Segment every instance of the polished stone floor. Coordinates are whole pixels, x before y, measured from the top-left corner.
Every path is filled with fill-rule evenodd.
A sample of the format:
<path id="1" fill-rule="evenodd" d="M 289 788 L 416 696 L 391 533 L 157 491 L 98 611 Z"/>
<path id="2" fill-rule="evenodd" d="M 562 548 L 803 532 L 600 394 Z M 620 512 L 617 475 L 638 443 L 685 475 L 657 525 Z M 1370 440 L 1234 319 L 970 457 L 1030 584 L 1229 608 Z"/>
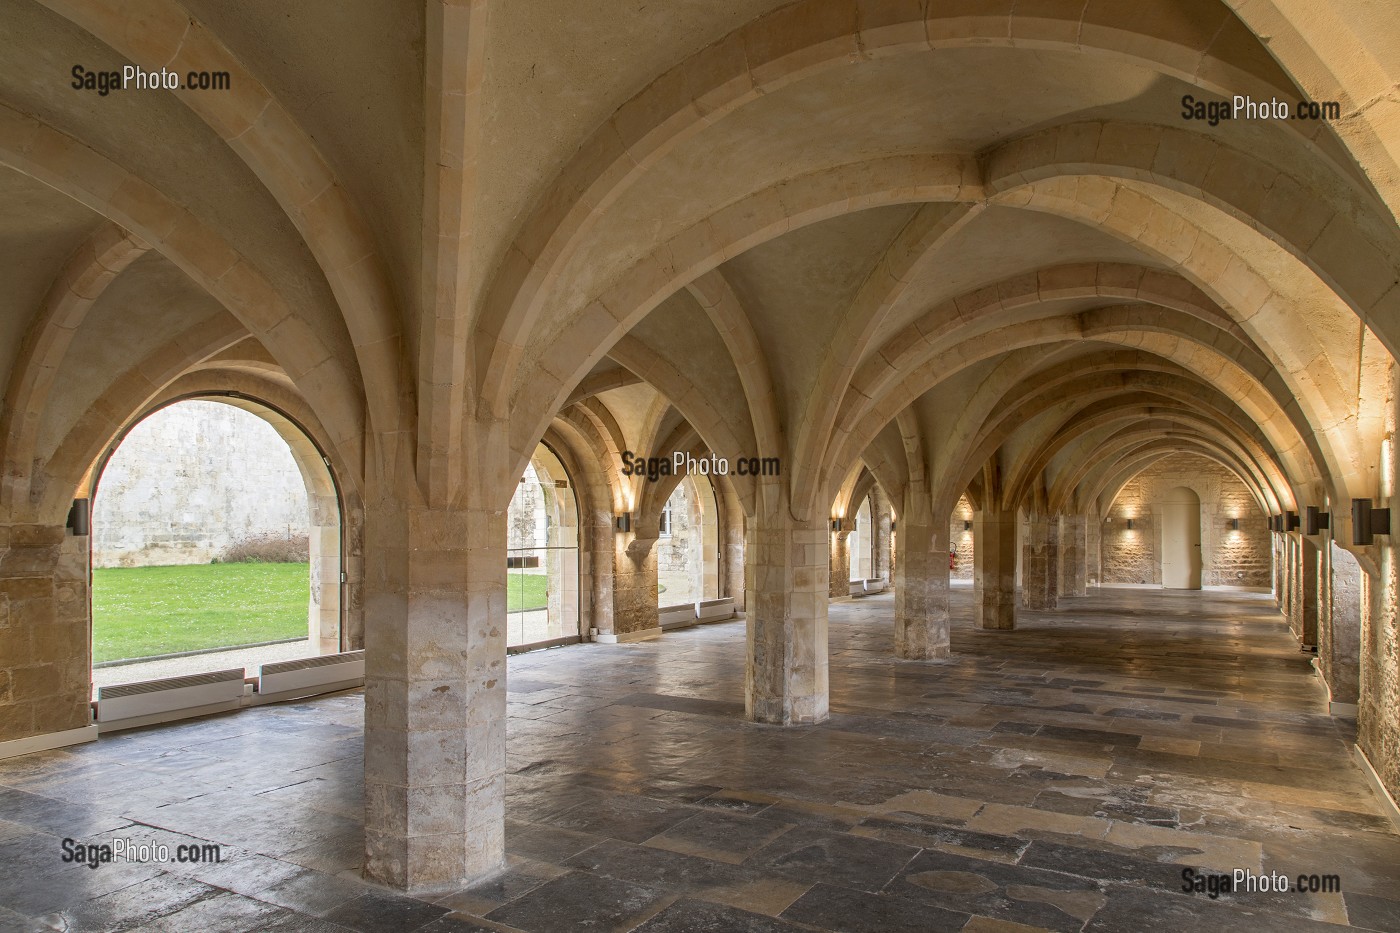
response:
<path id="1" fill-rule="evenodd" d="M 1265 595 L 1107 590 L 1045 614 L 1023 613 L 1019 631 L 994 634 L 955 624 L 952 660 L 928 664 L 890 659 L 890 595 L 831 606 L 831 721 L 788 731 L 742 721 L 743 622 L 688 629 L 642 645 L 580 645 L 510 658 L 508 870 L 495 879 L 432 902 L 387 893 L 359 882 L 362 697 L 351 694 L 107 737 L 88 746 L 0 762 L 0 929 L 246 931 L 735 931 L 1318 930 L 1338 925 L 1400 931 L 1400 842 L 1350 757 L 1351 727 L 1325 715 L 1322 690 Z M 61 862 L 64 839 L 222 843 L 221 864 L 79 866 Z M 1338 875 L 1342 893 L 1206 895 L 1181 891 L 1183 869 Z M 970 591 L 954 590 L 955 617 L 970 617 Z"/>

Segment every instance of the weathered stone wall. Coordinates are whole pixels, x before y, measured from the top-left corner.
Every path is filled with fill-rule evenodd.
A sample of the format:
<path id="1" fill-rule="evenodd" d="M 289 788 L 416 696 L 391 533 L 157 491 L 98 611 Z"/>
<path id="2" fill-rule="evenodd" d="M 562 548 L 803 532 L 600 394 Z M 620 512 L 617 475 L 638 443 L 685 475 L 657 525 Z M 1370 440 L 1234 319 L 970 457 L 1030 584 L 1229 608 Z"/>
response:
<path id="1" fill-rule="evenodd" d="M 1102 583 L 1139 584 L 1161 584 L 1162 578 L 1160 547 L 1160 504 L 1169 490 L 1182 485 L 1195 491 L 1201 502 L 1202 586 L 1269 587 L 1271 575 L 1271 544 L 1266 517 L 1242 481 L 1229 470 L 1211 460 L 1191 454 L 1179 454 L 1162 459 L 1130 480 L 1117 495 L 1104 521 L 1098 524 Z M 1239 531 L 1227 527 L 1231 518 L 1240 518 Z M 1134 528 L 1127 528 L 1127 519 L 1133 518 Z"/>
<path id="2" fill-rule="evenodd" d="M 89 617 L 87 539 L 68 536 L 63 528 L 23 525 L 0 525 L 0 741 L 77 729 L 89 725 L 91 643 Z"/>
<path id="3" fill-rule="evenodd" d="M 271 425 L 249 412 L 217 402 L 185 401 L 165 408 L 138 424 L 124 439 L 101 476 L 93 506 L 92 553 L 95 567 L 210 563 L 227 546 L 242 538 L 267 534 L 305 536 L 309 533 L 307 490 L 299 468 L 287 444 Z"/>
<path id="4" fill-rule="evenodd" d="M 1357 703 L 1359 664 L 1362 573 L 1355 556 L 1328 539 L 1324 539 L 1319 576 L 1318 603 L 1319 660 L 1333 703 L 1353 704 Z"/>
<path id="5" fill-rule="evenodd" d="M 1400 800 L 1400 687 L 1400 632 L 1396 632 L 1400 602 L 1400 555 L 1390 535 L 1376 536 L 1376 546 L 1358 555 L 1362 569 L 1361 579 L 1360 682 L 1357 725 L 1357 743 L 1374 767 L 1393 800 Z M 1400 421 L 1400 375 L 1392 363 L 1388 375 L 1389 400 L 1385 426 L 1386 444 L 1393 444 Z M 1393 493 L 1400 485 L 1400 470 L 1393 455 L 1387 459 L 1390 475 L 1381 475 L 1375 506 L 1395 508 L 1400 505 Z M 1347 520 L 1337 530 L 1342 541 L 1350 526 Z"/>

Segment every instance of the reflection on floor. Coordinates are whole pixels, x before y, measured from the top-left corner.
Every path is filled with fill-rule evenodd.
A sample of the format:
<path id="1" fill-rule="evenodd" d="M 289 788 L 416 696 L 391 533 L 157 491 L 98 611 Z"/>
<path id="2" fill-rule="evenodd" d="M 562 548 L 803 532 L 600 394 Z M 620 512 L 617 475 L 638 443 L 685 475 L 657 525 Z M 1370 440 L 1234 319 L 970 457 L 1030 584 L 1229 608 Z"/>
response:
<path id="1" fill-rule="evenodd" d="M 256 677 L 258 665 L 315 656 L 317 652 L 308 638 L 296 641 L 246 648 L 239 648 L 97 668 L 93 670 L 93 699 L 99 686 L 127 683 L 243 667 L 247 677 Z"/>
<path id="2" fill-rule="evenodd" d="M 79 929 L 367 931 L 786 930 L 1318 930 L 1344 924 L 1375 930 L 1400 930 L 1400 843 L 1349 756 L 1350 728 L 1324 715 L 1322 691 L 1265 596 L 1106 590 L 1047 614 L 1022 614 L 1022 629 L 1006 634 L 954 628 L 954 659 L 934 664 L 890 659 L 890 596 L 833 605 L 831 612 L 832 719 L 820 727 L 784 730 L 742 721 L 743 623 L 689 629 L 646 644 L 569 647 L 510 659 L 509 870 L 494 880 L 431 902 L 384 893 L 355 880 L 361 849 L 361 696 L 353 694 L 106 738 L 91 746 L 0 762 L 0 926 Z M 222 842 L 225 860 L 217 865 L 79 867 L 61 863 L 61 838 Z M 1342 893 L 1206 895 L 1180 891 L 1183 868 L 1339 875 Z M 955 618 L 970 617 L 969 592 L 954 591 Z"/>

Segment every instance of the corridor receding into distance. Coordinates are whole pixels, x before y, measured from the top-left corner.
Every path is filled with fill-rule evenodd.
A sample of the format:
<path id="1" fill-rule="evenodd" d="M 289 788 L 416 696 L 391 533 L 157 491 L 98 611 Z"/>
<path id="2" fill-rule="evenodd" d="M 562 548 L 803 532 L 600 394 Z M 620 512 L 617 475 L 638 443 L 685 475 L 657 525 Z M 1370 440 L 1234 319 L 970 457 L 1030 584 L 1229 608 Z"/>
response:
<path id="1" fill-rule="evenodd" d="M 1388 0 L 325 0 L 0 0 L 0 930 L 620 933 L 1400 929 L 1400 133 L 1400 20 Z"/>
<path id="2" fill-rule="evenodd" d="M 1392 931 L 1399 922 L 1400 840 L 1346 754 L 1355 730 L 1318 710 L 1324 694 L 1266 595 L 1108 589 L 1051 613 L 1031 613 L 1008 635 L 954 625 L 954 658 L 928 665 L 889 658 L 884 646 L 890 596 L 831 607 L 832 714 L 822 726 L 797 732 L 746 722 L 739 702 L 743 625 L 726 622 L 646 643 L 546 651 L 510 659 L 505 875 L 438 899 L 408 900 L 346 878 L 362 862 L 361 696 L 357 693 L 121 736 L 47 757 L 0 763 L 0 805 L 9 820 L 4 845 L 30 844 L 0 888 L 0 899 L 26 912 L 62 912 L 75 929 L 115 929 L 161 919 L 148 929 L 362 929 L 452 931 L 501 928 L 458 920 L 463 913 L 524 930 L 998 930 L 992 919 L 1048 930 L 1330 929 L 1329 923 Z M 225 848 L 220 865 L 51 869 L 47 833 L 78 824 L 97 839 L 131 838 L 174 846 L 215 840 Z M 1182 869 L 1341 873 L 1347 886 L 1335 893 L 1195 896 L 1182 892 Z M 954 610 L 969 608 L 966 588 L 954 592 Z"/>

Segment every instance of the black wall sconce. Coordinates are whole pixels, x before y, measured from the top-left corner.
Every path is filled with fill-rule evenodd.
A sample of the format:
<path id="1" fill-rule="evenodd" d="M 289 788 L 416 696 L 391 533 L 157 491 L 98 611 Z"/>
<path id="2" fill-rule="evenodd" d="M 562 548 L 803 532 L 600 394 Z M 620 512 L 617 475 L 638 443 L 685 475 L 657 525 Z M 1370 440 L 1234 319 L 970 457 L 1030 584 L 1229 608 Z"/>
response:
<path id="1" fill-rule="evenodd" d="M 840 532 L 842 529 L 842 518 L 832 518 L 831 527 L 832 532 Z"/>
<path id="2" fill-rule="evenodd" d="M 968 531 L 972 530 L 973 522 L 969 520 L 964 520 L 963 525 L 963 530 Z"/>
<path id="3" fill-rule="evenodd" d="M 897 528 L 897 519 L 891 519 L 890 525 L 890 529 L 893 533 Z"/>
<path id="4" fill-rule="evenodd" d="M 1287 511 L 1285 514 L 1285 526 L 1284 530 L 1289 532 L 1301 529 L 1301 519 L 1298 513 L 1294 511 Z"/>
<path id="5" fill-rule="evenodd" d="M 1391 535 L 1391 508 L 1372 508 L 1372 499 L 1352 499 L 1352 541 L 1355 546 L 1373 545 L 1375 535 Z"/>
<path id="6" fill-rule="evenodd" d="M 1330 529 L 1330 512 L 1322 512 L 1317 506 L 1307 506 L 1305 512 L 1304 534 L 1311 536 L 1319 534 L 1320 529 Z"/>
<path id="7" fill-rule="evenodd" d="M 1128 518 L 1126 521 L 1126 526 L 1128 530 L 1133 530 L 1135 527 L 1135 520 L 1132 518 Z"/>
<path id="8" fill-rule="evenodd" d="M 1236 517 L 1230 519 L 1228 526 L 1230 530 L 1238 531 L 1240 527 L 1240 519 Z"/>
<path id="9" fill-rule="evenodd" d="M 1269 530 L 1274 532 L 1281 533 L 1284 529 L 1283 521 L 1285 517 L 1281 514 L 1269 516 L 1268 524 Z"/>
<path id="10" fill-rule="evenodd" d="M 88 536 L 90 532 L 90 498 L 74 499 L 67 518 L 66 526 L 74 536 Z"/>
<path id="11" fill-rule="evenodd" d="M 631 517 L 630 513 L 621 513 L 616 516 L 616 530 L 623 533 L 630 532 L 631 528 Z"/>

